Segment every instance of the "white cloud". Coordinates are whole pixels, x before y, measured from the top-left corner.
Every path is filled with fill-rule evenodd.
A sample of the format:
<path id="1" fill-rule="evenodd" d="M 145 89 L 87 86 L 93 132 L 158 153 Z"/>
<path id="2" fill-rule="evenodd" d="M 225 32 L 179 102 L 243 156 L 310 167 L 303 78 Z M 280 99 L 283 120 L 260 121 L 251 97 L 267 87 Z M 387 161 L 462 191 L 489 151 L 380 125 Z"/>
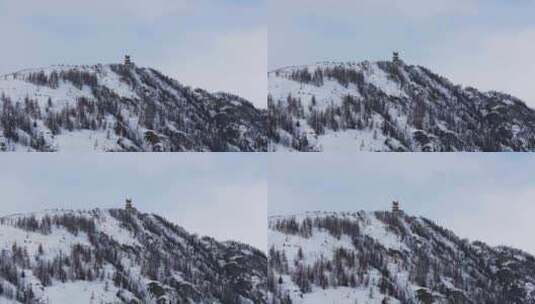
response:
<path id="1" fill-rule="evenodd" d="M 298 0 L 292 1 L 274 0 L 269 2 L 269 69 L 290 65 L 307 64 L 318 61 L 375 60 L 383 59 L 385 54 L 389 57 L 391 50 L 403 48 L 409 39 L 428 31 L 428 25 L 441 18 L 456 17 L 475 14 L 477 10 L 477 0 L 362 0 L 357 1 L 347 0 L 328 1 L 316 0 Z M 417 23 L 420 29 L 409 27 Z M 413 47 L 427 47 L 417 45 L 412 41 Z"/>
<path id="2" fill-rule="evenodd" d="M 235 3 L 209 0 L 156 0 L 148 2 L 144 0 L 84 1 L 58 0 L 44 1 L 30 0 L 26 1 L 0 1 L 0 34 L 3 38 L 0 75 L 22 69 L 57 64 L 87 64 L 119 62 L 124 53 L 130 53 L 138 65 L 155 68 L 188 85 L 199 87 L 212 91 L 224 91 L 239 95 L 265 108 L 267 92 L 267 29 L 263 18 L 261 5 L 251 4 L 239 5 Z"/>
<path id="3" fill-rule="evenodd" d="M 533 173 L 522 169 L 535 165 L 535 159 L 529 155 L 480 153 L 472 154 L 454 153 L 420 154 L 416 153 L 400 154 L 364 153 L 356 154 L 323 153 L 300 155 L 271 155 L 268 179 L 269 185 L 269 214 L 291 214 L 317 210 L 345 211 L 356 210 L 384 210 L 389 208 L 391 200 L 398 199 L 408 214 L 427 217 L 452 230 L 460 237 L 483 241 L 495 245 L 509 245 L 535 253 L 535 240 L 531 237 L 535 224 L 530 217 L 535 211 L 533 200 L 535 196 Z"/>
<path id="4" fill-rule="evenodd" d="M 506 190 L 502 189 L 487 189 L 481 192 L 473 192 L 469 195 L 457 196 L 455 203 L 443 200 L 442 203 L 451 205 L 453 210 L 447 213 L 447 217 L 436 219 L 446 225 L 459 235 L 474 240 L 481 240 L 495 246 L 504 245 L 522 249 L 535 254 L 535 241 L 530 237 L 535 227 L 532 220 L 532 216 L 535 212 L 535 206 L 532 201 L 535 196 L 535 189 L 519 187 L 519 188 Z"/>
<path id="5" fill-rule="evenodd" d="M 267 228 L 265 224 L 267 208 L 267 187 L 262 156 L 250 154 L 233 154 L 171 153 L 157 154 L 153 153 L 101 154 L 15 154 L 5 154 L 0 160 L 0 191 L 2 195 L 0 216 L 8 214 L 33 212 L 51 208 L 80 209 L 107 208 L 122 208 L 125 196 L 131 196 L 140 211 L 160 215 L 192 232 L 213 237 L 219 240 L 236 240 L 250 244 L 260 249 L 265 249 Z"/>
<path id="6" fill-rule="evenodd" d="M 430 18 L 438 15 L 455 14 L 474 14 L 477 10 L 477 0 L 436 0 L 432 1 L 424 0 L 365 0 L 364 2 L 368 5 L 374 6 L 380 10 L 386 11 L 390 10 L 394 12 L 402 14 L 408 17 L 423 18 Z"/>
<path id="7" fill-rule="evenodd" d="M 207 89 L 211 91 L 224 91 L 236 94 L 247 99 L 259 107 L 266 108 L 267 84 L 267 30 L 263 27 L 228 33 L 215 37 L 206 39 L 214 34 L 207 33 L 192 37 L 190 41 L 198 46 L 197 48 L 170 48 L 164 60 L 171 64 L 165 69 L 186 84 Z"/>
<path id="8" fill-rule="evenodd" d="M 22 2 L 18 1 L 8 0 L 3 5 L 3 9 L 8 12 L 10 17 L 25 17 L 35 15 L 43 16 L 72 17 L 77 16 L 84 19 L 99 21 L 109 18 L 120 19 L 131 18 L 138 19 L 135 21 L 153 21 L 159 17 L 178 13 L 183 14 L 190 12 L 195 8 L 194 2 L 190 0 L 151 0 L 149 4 L 146 0 L 118 0 L 110 1 L 104 0 L 82 1 L 60 0 L 36 1 L 26 1 Z"/>
<path id="9" fill-rule="evenodd" d="M 209 235 L 221 241 L 232 240 L 238 236 L 241 241 L 252 245 L 267 252 L 267 182 L 259 182 L 237 185 L 216 186 L 208 189 L 204 196 L 197 195 L 193 196 L 175 192 L 174 196 L 177 200 L 177 210 L 168 216 L 173 218 L 175 222 L 189 230 L 204 235 Z"/>
<path id="10" fill-rule="evenodd" d="M 182 0 L 151 0 L 149 4 L 146 0 L 120 0 L 115 2 L 117 13 L 126 12 L 143 19 L 143 20 L 154 21 L 161 16 L 172 15 L 179 13 L 180 15 L 190 13 L 194 8 L 194 1 Z M 103 1 L 108 5 L 111 1 Z"/>
<path id="11" fill-rule="evenodd" d="M 533 83 L 535 72 L 535 64 L 532 59 L 535 52 L 535 26 L 527 11 L 532 11 L 535 6 L 531 1 L 494 2 L 488 3 L 478 0 L 361 0 L 357 1 L 345 0 L 334 1 L 308 0 L 285 1 L 273 0 L 270 7 L 270 42 L 269 69 L 294 64 L 308 64 L 316 61 L 329 60 L 343 61 L 352 60 L 387 60 L 393 50 L 399 50 L 407 63 L 423 65 L 457 83 L 473 86 L 482 90 L 499 90 L 519 97 L 535 108 L 535 87 Z"/>
<path id="12" fill-rule="evenodd" d="M 338 19 L 347 19 L 348 22 L 353 18 L 357 18 L 363 16 L 380 16 L 384 17 L 389 16 L 407 17 L 414 18 L 427 18 L 434 17 L 438 15 L 455 14 L 472 14 L 477 12 L 478 0 L 436 0 L 432 1 L 424 0 L 361 0 L 357 1 L 349 0 L 325 1 L 321 0 L 296 0 L 292 1 L 278 0 L 273 0 L 270 4 L 271 8 L 270 13 L 276 16 L 284 16 L 287 18 L 291 18 L 307 16 L 310 17 L 326 17 Z"/>
<path id="13" fill-rule="evenodd" d="M 535 72 L 535 63 L 532 58 L 535 53 L 535 27 L 521 30 L 504 30 L 491 32 L 469 31 L 460 34 L 448 43 L 435 46 L 432 50 L 435 54 L 428 64 L 437 66 L 437 70 L 450 77 L 453 82 L 472 86 L 484 90 L 498 90 L 513 95 L 522 99 L 532 107 L 535 107 L 535 87 L 533 83 Z"/>

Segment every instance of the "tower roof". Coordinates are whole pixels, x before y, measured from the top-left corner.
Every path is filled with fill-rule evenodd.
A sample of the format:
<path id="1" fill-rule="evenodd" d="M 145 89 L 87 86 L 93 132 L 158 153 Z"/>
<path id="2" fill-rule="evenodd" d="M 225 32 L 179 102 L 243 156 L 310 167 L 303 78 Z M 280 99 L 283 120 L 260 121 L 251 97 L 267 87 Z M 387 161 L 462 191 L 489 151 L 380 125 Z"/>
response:
<path id="1" fill-rule="evenodd" d="M 127 54 L 124 57 L 124 65 L 131 65 L 133 64 L 131 60 L 131 56 Z"/>
<path id="2" fill-rule="evenodd" d="M 403 62 L 400 58 L 399 52 L 395 51 L 394 50 L 393 55 L 392 62 L 397 65 L 399 65 L 403 63 Z"/>
<path id="3" fill-rule="evenodd" d="M 392 212 L 394 213 L 398 213 L 400 212 L 400 208 L 399 205 L 400 207 L 399 201 L 394 200 L 392 203 Z"/>
<path id="4" fill-rule="evenodd" d="M 136 209 L 133 206 L 132 199 L 130 198 L 126 198 L 125 201 L 125 209 L 129 211 Z"/>

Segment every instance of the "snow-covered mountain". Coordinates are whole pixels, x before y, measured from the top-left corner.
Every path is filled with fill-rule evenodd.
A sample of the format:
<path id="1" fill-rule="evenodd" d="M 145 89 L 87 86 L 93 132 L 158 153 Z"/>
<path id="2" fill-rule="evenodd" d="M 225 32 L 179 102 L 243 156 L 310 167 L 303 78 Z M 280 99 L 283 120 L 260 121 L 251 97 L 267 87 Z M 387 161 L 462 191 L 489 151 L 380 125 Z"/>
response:
<path id="1" fill-rule="evenodd" d="M 268 286 L 275 296 L 273 303 L 316 304 L 330 303 L 343 304 L 388 303 L 501 304 L 535 304 L 535 257 L 520 250 L 506 247 L 492 247 L 480 242 L 470 242 L 424 218 L 409 216 L 402 212 L 381 211 L 377 212 L 361 212 L 352 213 L 314 212 L 300 215 L 271 217 L 269 221 L 269 263 Z"/>
<path id="2" fill-rule="evenodd" d="M 390 61 L 351 63 L 324 62 L 312 65 L 281 68 L 269 73 L 269 93 L 268 104 L 270 120 L 270 136 L 273 140 L 269 150 L 282 151 L 288 150 L 311 151 L 535 151 L 535 111 L 516 97 L 497 92 L 481 92 L 474 88 L 457 85 L 423 67 L 406 64 L 398 59 Z"/>
<path id="3" fill-rule="evenodd" d="M 267 151 L 266 127 L 267 113 L 263 110 L 255 108 L 251 103 L 239 97 L 224 93 L 209 93 L 204 90 L 187 87 L 153 69 L 137 67 L 131 63 L 88 66 L 58 66 L 20 71 L 0 77 L 0 151 L 186 151 Z"/>
<path id="4" fill-rule="evenodd" d="M 141 213 L 135 210 L 125 209 L 96 210 L 76 211 L 54 210 L 32 214 L 14 215 L 0 218 L 0 303 L 48 303 L 52 304 L 73 303 L 81 304 L 116 303 L 174 303 L 246 304 L 267 303 L 266 281 L 267 261 L 265 254 L 251 246 L 232 241 L 220 242 L 208 237 L 199 237 L 157 215 Z"/>

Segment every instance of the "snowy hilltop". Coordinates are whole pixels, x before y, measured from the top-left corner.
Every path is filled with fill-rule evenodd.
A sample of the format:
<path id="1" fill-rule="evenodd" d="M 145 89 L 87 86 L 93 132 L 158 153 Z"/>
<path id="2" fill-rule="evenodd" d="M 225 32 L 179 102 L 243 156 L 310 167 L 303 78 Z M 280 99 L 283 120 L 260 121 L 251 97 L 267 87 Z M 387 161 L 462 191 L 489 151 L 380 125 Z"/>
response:
<path id="1" fill-rule="evenodd" d="M 45 68 L 24 70 L 0 77 L 0 151 L 267 151 L 266 127 L 267 113 L 241 98 L 227 93 L 210 93 L 204 90 L 187 87 L 151 68 L 140 68 L 127 61 L 125 64 L 117 64 L 86 66 L 54 66 Z"/>
<path id="2" fill-rule="evenodd" d="M 312 65 L 281 68 L 270 72 L 268 106 L 270 121 L 269 136 L 273 139 L 269 150 L 276 151 L 472 151 L 535 151 L 535 111 L 516 97 L 497 92 L 481 92 L 474 88 L 457 85 L 423 67 L 406 64 L 395 56 L 392 61 L 349 63 L 323 62 Z"/>
<path id="3" fill-rule="evenodd" d="M 269 261 L 268 286 L 273 295 L 272 304 L 321 304 L 325 303 L 348 304 L 382 304 L 386 303 L 423 304 L 439 303 L 448 304 L 535 304 L 535 257 L 519 250 L 506 247 L 492 247 L 480 242 L 470 242 L 424 218 L 410 216 L 400 211 L 388 211 L 368 212 L 361 211 L 352 213 L 316 212 L 292 216 L 271 217 L 269 221 Z"/>
<path id="4" fill-rule="evenodd" d="M 208 237 L 199 237 L 168 221 L 157 215 L 141 213 L 132 208 L 82 211 L 53 210 L 33 214 L 13 215 L 0 218 L 0 303 L 71 304 L 109 304 L 113 303 L 144 304 L 190 303 L 241 304 L 267 303 L 266 280 L 267 259 L 264 253 L 248 245 L 232 241 L 220 242 Z"/>

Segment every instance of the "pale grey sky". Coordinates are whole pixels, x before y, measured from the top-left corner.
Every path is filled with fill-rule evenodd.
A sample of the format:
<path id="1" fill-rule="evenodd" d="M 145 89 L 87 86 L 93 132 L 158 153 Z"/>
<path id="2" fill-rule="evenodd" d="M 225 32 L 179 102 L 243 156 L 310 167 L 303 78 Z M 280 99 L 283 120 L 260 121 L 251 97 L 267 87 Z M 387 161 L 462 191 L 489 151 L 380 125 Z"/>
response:
<path id="1" fill-rule="evenodd" d="M 268 58 L 269 69 L 291 65 L 308 64 L 320 61 L 343 61 L 390 60 L 393 51 L 397 49 L 408 64 L 423 65 L 459 84 L 474 86 L 483 90 L 499 90 L 519 97 L 535 108 L 535 62 L 532 57 L 535 52 L 535 18 L 535 1 L 527 0 L 510 1 L 506 0 L 345 0 L 328 1 L 321 0 L 270 0 L 268 4 L 269 47 Z"/>
<path id="2" fill-rule="evenodd" d="M 71 154 L 49 154 L 3 153 L 0 158 L 0 216 L 14 213 L 38 211 L 53 208 L 80 209 L 107 208 L 123 208 L 126 195 L 132 197 L 136 206 L 141 212 L 156 213 L 192 232 L 222 240 L 232 239 L 251 244 L 264 251 L 266 247 L 267 196 L 266 161 L 263 154 L 235 153 L 169 153 L 159 154 L 155 153 L 97 154 L 93 153 Z"/>
<path id="3" fill-rule="evenodd" d="M 391 153 L 333 153 L 305 154 L 272 154 L 269 161 L 268 190 L 269 201 L 268 210 L 269 215 L 292 214 L 318 210 L 334 211 L 383 210 L 390 208 L 392 199 L 399 200 L 403 209 L 409 214 L 425 216 L 452 230 L 459 236 L 474 240 L 478 239 L 493 245 L 509 245 L 535 254 L 535 241 L 533 237 L 535 206 L 535 173 L 530 169 L 535 168 L 535 155 L 520 153 L 409 153 L 405 154 Z"/>
<path id="4" fill-rule="evenodd" d="M 1 0 L 0 5 L 0 35 L 2 39 L 0 62 L 0 74 L 10 73 L 21 69 L 46 66 L 56 64 L 88 64 L 121 62 L 125 53 L 130 53 L 137 65 L 155 68 L 187 85 L 204 88 L 209 91 L 225 91 L 239 95 L 262 107 L 266 106 L 267 41 L 266 10 L 264 0 L 115 0 L 111 1 L 101 0 L 86 1 L 52 0 L 43 1 L 37 0 Z"/>

